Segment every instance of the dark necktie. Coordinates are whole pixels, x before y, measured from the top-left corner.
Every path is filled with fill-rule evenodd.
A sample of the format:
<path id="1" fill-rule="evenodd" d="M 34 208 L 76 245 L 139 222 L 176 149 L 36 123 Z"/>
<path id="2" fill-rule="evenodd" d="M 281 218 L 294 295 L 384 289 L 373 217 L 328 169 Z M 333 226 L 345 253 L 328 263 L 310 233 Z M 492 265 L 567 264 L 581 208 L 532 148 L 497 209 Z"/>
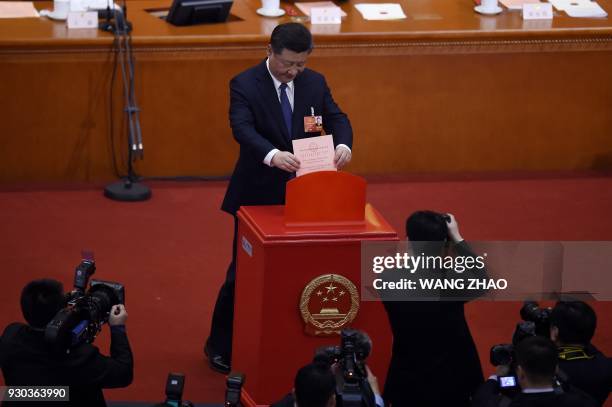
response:
<path id="1" fill-rule="evenodd" d="M 286 83 L 281 83 L 280 88 L 279 86 L 280 92 L 280 99 L 283 116 L 288 132 L 290 141 L 292 137 L 292 111 L 291 107 L 286 91 L 287 87 L 288 87 Z"/>

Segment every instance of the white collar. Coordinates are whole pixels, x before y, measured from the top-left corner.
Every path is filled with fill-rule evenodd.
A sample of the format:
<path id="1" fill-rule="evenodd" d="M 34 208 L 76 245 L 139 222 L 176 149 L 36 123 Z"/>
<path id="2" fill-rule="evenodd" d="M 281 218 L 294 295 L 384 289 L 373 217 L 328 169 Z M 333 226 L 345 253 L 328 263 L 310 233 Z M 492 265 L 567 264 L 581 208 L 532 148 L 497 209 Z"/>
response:
<path id="1" fill-rule="evenodd" d="M 523 389 L 522 392 L 523 393 L 530 394 L 541 393 L 545 393 L 554 392 L 554 388 L 552 387 L 548 387 L 546 388 L 527 389 Z"/>

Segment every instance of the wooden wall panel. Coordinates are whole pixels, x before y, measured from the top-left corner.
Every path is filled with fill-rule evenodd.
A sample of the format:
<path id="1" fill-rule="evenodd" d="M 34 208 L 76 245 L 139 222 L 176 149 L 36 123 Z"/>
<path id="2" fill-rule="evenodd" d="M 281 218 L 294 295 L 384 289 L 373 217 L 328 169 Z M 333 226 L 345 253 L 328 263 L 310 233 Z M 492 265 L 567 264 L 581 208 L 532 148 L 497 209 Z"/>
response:
<path id="1" fill-rule="evenodd" d="M 593 27 L 591 20 L 571 20 L 575 27 L 570 32 L 562 28 L 568 21 L 556 22 L 560 27 L 532 31 L 521 26 L 511 30 L 492 30 L 480 16 L 481 37 L 474 37 L 472 14 L 453 16 L 463 10 L 448 2 L 449 14 L 466 27 L 463 31 L 435 30 L 444 24 L 435 19 L 427 35 L 411 26 L 426 27 L 426 21 L 401 22 L 403 31 L 392 32 L 393 24 L 367 26 L 350 11 L 343 33 L 315 35 L 316 46 L 308 66 L 325 74 L 337 102 L 348 113 L 355 131 L 354 159 L 348 170 L 362 174 L 485 171 L 608 170 L 612 168 L 612 78 L 608 72 L 612 62 L 612 25 Z M 0 78 L 0 93 L 4 99 L 0 115 L 0 182 L 106 180 L 115 177 L 111 151 L 114 146 L 120 172 L 125 172 L 125 142 L 122 87 L 117 79 L 113 99 L 114 143 L 110 141 L 110 86 L 113 63 L 112 36 L 97 32 L 68 32 L 61 24 L 44 21 L 18 23 L 13 20 L 0 27 Z M 145 160 L 136 164 L 140 174 L 147 176 L 221 176 L 230 174 L 238 152 L 228 124 L 228 82 L 232 76 L 263 59 L 266 39 L 277 20 L 252 18 L 253 0 L 238 1 L 232 10 L 239 19 L 227 24 L 176 29 L 148 15 L 144 9 L 164 2 L 141 1 L 131 11 L 135 24 L 136 85 L 145 149 Z M 520 23 L 514 15 L 504 15 L 497 24 L 512 27 Z M 358 34 L 365 26 L 381 30 Z"/>

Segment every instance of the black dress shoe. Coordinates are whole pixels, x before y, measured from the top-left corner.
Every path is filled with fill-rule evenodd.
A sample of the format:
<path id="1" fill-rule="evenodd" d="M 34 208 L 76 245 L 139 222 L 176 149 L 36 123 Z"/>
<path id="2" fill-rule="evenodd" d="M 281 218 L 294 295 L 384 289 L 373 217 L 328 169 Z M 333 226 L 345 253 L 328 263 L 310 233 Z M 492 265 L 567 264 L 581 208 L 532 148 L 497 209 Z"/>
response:
<path id="1" fill-rule="evenodd" d="M 223 374 L 229 374 L 231 370 L 230 362 L 225 357 L 220 354 L 216 354 L 209 346 L 208 341 L 207 341 L 204 348 L 204 353 L 208 360 L 209 367 L 213 370 Z"/>

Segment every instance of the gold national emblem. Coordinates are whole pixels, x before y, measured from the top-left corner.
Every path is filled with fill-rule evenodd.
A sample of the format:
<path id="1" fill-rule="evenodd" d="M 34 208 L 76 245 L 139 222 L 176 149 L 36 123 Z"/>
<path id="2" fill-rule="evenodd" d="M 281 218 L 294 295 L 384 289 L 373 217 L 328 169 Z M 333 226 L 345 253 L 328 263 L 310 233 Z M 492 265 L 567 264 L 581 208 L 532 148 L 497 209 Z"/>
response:
<path id="1" fill-rule="evenodd" d="M 355 286 L 349 279 L 337 274 L 326 274 L 317 277 L 308 283 L 302 293 L 300 301 L 300 309 L 301 315 L 306 325 L 305 330 L 307 334 L 318 336 L 329 336 L 340 333 L 341 329 L 349 325 L 355 318 L 359 309 L 359 295 Z"/>

